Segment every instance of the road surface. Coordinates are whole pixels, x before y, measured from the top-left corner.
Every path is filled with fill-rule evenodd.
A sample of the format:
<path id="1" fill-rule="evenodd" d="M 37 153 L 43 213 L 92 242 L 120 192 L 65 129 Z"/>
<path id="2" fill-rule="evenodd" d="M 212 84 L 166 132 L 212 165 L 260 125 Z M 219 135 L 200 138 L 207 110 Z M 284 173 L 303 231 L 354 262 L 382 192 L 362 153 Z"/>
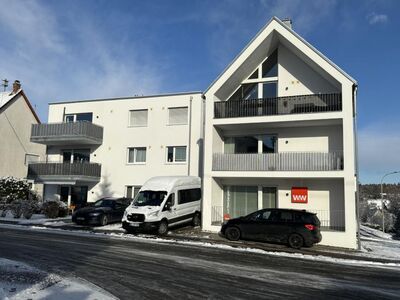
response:
<path id="1" fill-rule="evenodd" d="M 249 253 L 189 245 L 120 239 L 91 235 L 83 235 L 60 232 L 53 232 L 20 228 L 0 228 L 0 257 L 21 261 L 42 269 L 65 276 L 81 277 L 103 288 L 121 299 L 280 299 L 375 299 L 400 299 L 400 269 L 347 265 Z"/>

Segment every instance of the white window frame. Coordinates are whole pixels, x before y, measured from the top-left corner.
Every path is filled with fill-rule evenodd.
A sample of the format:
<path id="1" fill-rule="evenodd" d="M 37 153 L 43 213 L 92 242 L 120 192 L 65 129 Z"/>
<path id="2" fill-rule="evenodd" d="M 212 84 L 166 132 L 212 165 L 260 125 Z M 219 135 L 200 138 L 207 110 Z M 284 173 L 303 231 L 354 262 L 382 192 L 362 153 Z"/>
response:
<path id="1" fill-rule="evenodd" d="M 167 146 L 166 149 L 166 164 L 185 164 L 187 163 L 187 159 L 188 155 L 187 156 L 188 149 L 186 145 L 181 145 L 179 146 Z M 185 161 L 175 161 L 176 153 L 176 148 L 178 148 L 179 147 L 185 147 Z M 168 161 L 168 148 L 173 148 L 173 161 L 171 162 Z"/>
<path id="2" fill-rule="evenodd" d="M 147 147 L 143 146 L 136 146 L 134 147 L 128 147 L 127 150 L 127 164 L 130 165 L 145 165 L 147 161 Z M 137 153 L 137 149 L 145 149 L 146 153 L 146 161 L 144 162 L 138 162 L 136 161 Z M 129 153 L 132 148 L 134 152 L 134 157 L 133 155 L 134 160 L 133 162 L 129 162 Z"/>
<path id="3" fill-rule="evenodd" d="M 149 109 L 147 108 L 140 108 L 136 109 L 130 109 L 128 113 L 128 127 L 131 128 L 144 127 L 148 127 L 149 117 Z M 133 111 L 146 111 L 147 113 L 147 118 L 146 125 L 135 125 L 131 124 L 131 112 Z"/>
<path id="4" fill-rule="evenodd" d="M 187 106 L 180 106 L 176 107 L 168 107 L 168 121 L 167 125 L 170 126 L 171 126 L 188 125 L 189 119 L 189 107 Z M 170 123 L 170 110 L 173 109 L 187 109 L 186 122 L 184 123 Z"/>
<path id="5" fill-rule="evenodd" d="M 129 197 L 128 196 L 127 192 L 129 187 L 132 188 L 132 198 L 130 199 L 134 199 L 134 196 L 136 191 L 136 189 L 138 193 L 139 191 L 140 190 L 142 186 L 140 185 L 125 185 L 125 197 Z"/>

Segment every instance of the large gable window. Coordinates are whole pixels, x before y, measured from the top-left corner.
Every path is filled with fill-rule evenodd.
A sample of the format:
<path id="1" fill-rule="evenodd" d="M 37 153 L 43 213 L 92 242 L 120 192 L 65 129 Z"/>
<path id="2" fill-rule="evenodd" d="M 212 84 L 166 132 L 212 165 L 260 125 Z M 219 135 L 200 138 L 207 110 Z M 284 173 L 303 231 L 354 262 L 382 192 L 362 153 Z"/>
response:
<path id="1" fill-rule="evenodd" d="M 276 50 L 270 54 L 267 59 L 258 66 L 256 70 L 251 73 L 248 79 L 244 80 L 240 86 L 231 96 L 228 100 L 232 101 L 245 100 L 249 100 L 263 98 L 273 98 L 277 97 L 278 55 L 278 51 Z"/>

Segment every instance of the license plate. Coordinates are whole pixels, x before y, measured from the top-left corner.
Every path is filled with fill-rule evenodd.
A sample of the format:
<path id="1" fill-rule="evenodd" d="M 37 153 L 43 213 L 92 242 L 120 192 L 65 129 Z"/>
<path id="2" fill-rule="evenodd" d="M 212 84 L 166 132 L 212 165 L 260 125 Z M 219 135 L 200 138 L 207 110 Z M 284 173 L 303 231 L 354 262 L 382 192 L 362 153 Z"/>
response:
<path id="1" fill-rule="evenodd" d="M 85 220 L 85 218 L 83 217 L 77 217 L 77 220 Z"/>
<path id="2" fill-rule="evenodd" d="M 140 223 L 130 223 L 130 226 L 135 227 L 139 227 L 140 225 Z"/>

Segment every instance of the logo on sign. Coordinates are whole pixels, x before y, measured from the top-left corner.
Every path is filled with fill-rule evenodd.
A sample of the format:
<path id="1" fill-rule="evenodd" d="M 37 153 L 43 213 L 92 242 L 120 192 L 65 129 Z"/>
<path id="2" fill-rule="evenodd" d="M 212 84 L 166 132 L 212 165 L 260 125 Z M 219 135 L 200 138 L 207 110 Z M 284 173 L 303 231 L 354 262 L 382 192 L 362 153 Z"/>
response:
<path id="1" fill-rule="evenodd" d="M 308 188 L 306 187 L 292 187 L 291 194 L 291 202 L 294 203 L 308 203 Z"/>

